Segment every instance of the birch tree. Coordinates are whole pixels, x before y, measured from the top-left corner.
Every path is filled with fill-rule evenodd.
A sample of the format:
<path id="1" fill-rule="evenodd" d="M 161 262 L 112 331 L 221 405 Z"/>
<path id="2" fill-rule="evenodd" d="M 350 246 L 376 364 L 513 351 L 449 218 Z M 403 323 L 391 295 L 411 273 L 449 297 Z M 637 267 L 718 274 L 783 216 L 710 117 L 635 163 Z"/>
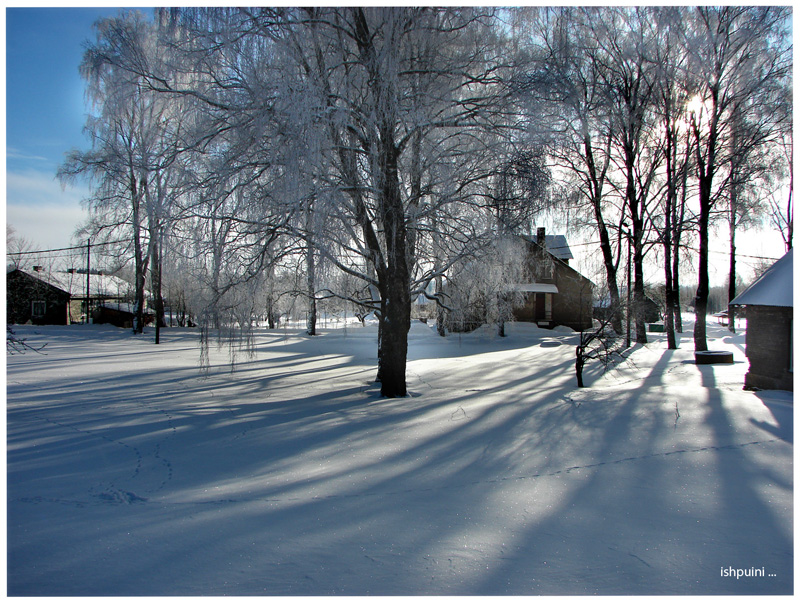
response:
<path id="1" fill-rule="evenodd" d="M 123 16 L 98 22 L 97 42 L 86 50 L 81 71 L 88 84 L 88 93 L 98 113 L 88 119 L 87 128 L 92 138 L 92 149 L 87 152 L 71 152 L 58 174 L 65 180 L 82 173 L 89 175 L 97 184 L 93 197 L 88 200 L 91 210 L 98 213 L 122 213 L 122 223 L 129 231 L 132 242 L 135 280 L 135 306 L 134 333 L 141 333 L 144 326 L 145 289 L 147 272 L 157 239 L 147 235 L 159 230 L 160 213 L 156 207 L 146 205 L 153 198 L 149 189 L 156 148 L 161 142 L 160 131 L 165 105 L 144 90 L 139 79 L 109 57 L 125 57 L 129 60 L 139 60 L 154 47 L 154 39 L 149 25 L 139 13 L 129 13 Z"/>
<path id="2" fill-rule="evenodd" d="M 499 58 L 485 41 L 493 35 L 485 21 L 489 16 L 471 10 L 395 9 L 310 9 L 285 22 L 293 43 L 293 57 L 316 96 L 313 115 L 324 127 L 330 165 L 334 171 L 325 175 L 343 195 L 336 214 L 350 240 L 338 239 L 338 244 L 367 262 L 362 273 L 339 257 L 328 258 L 345 271 L 356 274 L 379 292 L 379 379 L 384 397 L 406 396 L 405 368 L 411 301 L 423 228 L 433 216 L 453 215 L 452 207 L 475 195 L 480 182 L 492 172 L 479 164 L 482 159 L 494 163 L 487 154 L 497 131 L 499 73 Z M 429 282 L 435 275 L 429 271 L 421 282 Z M 473 233 L 467 234 L 468 244 L 475 244 Z M 450 177 L 447 190 L 443 174 Z M 478 132 L 486 136 L 475 142 Z"/>

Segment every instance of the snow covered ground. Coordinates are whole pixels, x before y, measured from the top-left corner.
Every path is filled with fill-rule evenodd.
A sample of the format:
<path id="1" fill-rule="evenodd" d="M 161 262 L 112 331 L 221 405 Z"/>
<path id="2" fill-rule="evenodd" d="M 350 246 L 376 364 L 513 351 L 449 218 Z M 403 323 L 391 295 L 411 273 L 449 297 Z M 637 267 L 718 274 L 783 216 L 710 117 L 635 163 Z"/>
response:
<path id="1" fill-rule="evenodd" d="M 503 340 L 486 331 L 442 339 L 418 322 L 412 327 L 408 372 L 411 398 L 382 400 L 374 383 L 376 339 L 374 326 L 331 329 L 312 339 L 292 330 L 258 331 L 255 356 L 239 353 L 232 373 L 228 348 L 211 347 L 208 372 L 202 372 L 196 332 L 166 329 L 160 345 L 109 326 L 20 327 L 17 332 L 34 345 L 46 342 L 45 354 L 28 353 L 7 358 L 8 595 L 332 595 L 791 594 L 793 590 L 793 397 L 787 392 L 742 392 L 745 371 L 744 339 L 710 323 L 710 348 L 734 350 L 734 365 L 695 366 L 689 324 L 679 350 L 669 351 L 659 333 L 647 347 L 637 347 L 630 362 L 604 375 L 589 366 L 589 387 L 578 391 L 573 368 L 576 333 L 512 324 Z"/>

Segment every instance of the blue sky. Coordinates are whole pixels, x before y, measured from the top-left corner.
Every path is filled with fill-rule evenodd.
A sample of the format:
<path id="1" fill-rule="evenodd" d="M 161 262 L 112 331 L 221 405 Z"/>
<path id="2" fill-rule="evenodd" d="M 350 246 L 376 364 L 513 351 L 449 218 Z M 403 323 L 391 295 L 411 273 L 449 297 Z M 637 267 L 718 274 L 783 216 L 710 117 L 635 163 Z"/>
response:
<path id="1" fill-rule="evenodd" d="M 85 184 L 63 189 L 55 179 L 55 173 L 68 151 L 74 148 L 88 148 L 89 143 L 82 132 L 87 110 L 84 100 L 84 85 L 79 73 L 85 42 L 94 39 L 93 23 L 99 18 L 117 15 L 120 9 L 115 7 L 51 8 L 5 8 L 6 62 L 6 220 L 36 249 L 70 246 L 75 228 L 85 218 L 79 203 L 86 194 Z"/>

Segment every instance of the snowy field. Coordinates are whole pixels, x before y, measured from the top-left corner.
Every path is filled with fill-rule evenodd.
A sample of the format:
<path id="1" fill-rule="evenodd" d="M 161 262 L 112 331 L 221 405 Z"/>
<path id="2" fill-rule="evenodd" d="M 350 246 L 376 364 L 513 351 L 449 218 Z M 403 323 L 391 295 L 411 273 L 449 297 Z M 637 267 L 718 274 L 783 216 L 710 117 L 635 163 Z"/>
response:
<path id="1" fill-rule="evenodd" d="M 588 389 L 576 389 L 574 369 L 575 333 L 514 323 L 503 340 L 486 331 L 440 339 L 426 325 L 415 323 L 410 338 L 408 377 L 412 398 L 382 400 L 374 383 L 376 330 L 369 326 L 325 330 L 312 340 L 296 330 L 258 331 L 254 356 L 239 353 L 232 373 L 228 348 L 211 347 L 208 372 L 201 372 L 197 333 L 173 328 L 162 332 L 162 344 L 107 326 L 19 327 L 18 333 L 34 345 L 48 343 L 43 353 L 7 357 L 7 542 L 9 595 L 599 595 L 789 594 L 793 593 L 793 398 L 789 392 L 744 392 L 744 338 L 709 323 L 710 348 L 734 350 L 734 365 L 695 366 L 690 324 L 677 351 L 668 351 L 661 334 L 650 334 L 654 343 L 635 349 L 631 362 L 603 375 L 590 365 Z"/>

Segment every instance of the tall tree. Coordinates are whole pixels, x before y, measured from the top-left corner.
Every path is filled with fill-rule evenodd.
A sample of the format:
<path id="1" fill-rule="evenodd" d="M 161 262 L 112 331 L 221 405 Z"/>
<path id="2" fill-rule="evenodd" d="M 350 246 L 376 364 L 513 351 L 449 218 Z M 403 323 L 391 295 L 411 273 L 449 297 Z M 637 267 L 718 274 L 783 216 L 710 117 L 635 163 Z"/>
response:
<path id="1" fill-rule="evenodd" d="M 147 243 L 145 197 L 149 176 L 150 159 L 158 137 L 155 133 L 163 106 L 145 92 L 136 77 L 106 59 L 110 54 L 141 57 L 153 45 L 149 25 L 139 13 L 129 13 L 121 17 L 100 21 L 97 25 L 97 42 L 87 49 L 80 69 L 88 84 L 88 94 L 97 110 L 97 115 L 88 117 L 87 128 L 92 137 L 92 149 L 87 152 L 72 151 L 59 171 L 59 176 L 66 180 L 82 173 L 87 174 L 97 182 L 93 197 L 87 201 L 94 212 L 121 213 L 132 240 L 135 281 L 135 309 L 134 332 L 141 333 L 144 325 L 145 288 L 151 248 Z"/>
<path id="2" fill-rule="evenodd" d="M 592 14 L 577 9 L 561 8 L 526 11 L 525 28 L 531 30 L 532 44 L 541 46 L 541 51 L 533 51 L 532 69 L 525 80 L 525 92 L 539 104 L 538 111 L 547 115 L 544 124 L 549 124 L 556 134 L 552 136 L 551 154 L 557 165 L 575 177 L 582 207 L 586 207 L 592 217 L 599 239 L 612 317 L 611 325 L 617 333 L 622 333 L 622 308 L 617 277 L 619 252 L 615 250 L 611 221 L 617 221 L 617 209 L 611 203 L 609 172 L 611 161 L 612 123 L 609 117 L 610 109 L 598 68 L 598 57 L 602 49 L 597 39 L 588 34 Z"/>
<path id="3" fill-rule="evenodd" d="M 591 12 L 591 31 L 602 51 L 597 57 L 598 69 L 609 103 L 613 137 L 613 154 L 621 181 L 614 186 L 624 201 L 626 217 L 630 222 L 629 236 L 631 240 L 634 277 L 633 290 L 633 314 L 635 321 L 637 343 L 647 343 L 647 333 L 644 315 L 645 290 L 644 285 L 644 259 L 646 254 L 649 224 L 647 219 L 649 206 L 654 200 L 653 188 L 663 155 L 654 136 L 657 68 L 653 60 L 653 47 L 657 42 L 657 33 L 651 23 L 654 13 L 652 9 L 637 8 L 633 9 L 605 9 Z"/>
<path id="4" fill-rule="evenodd" d="M 379 293 L 379 371 L 382 395 L 392 397 L 407 395 L 405 372 L 412 292 L 419 277 L 427 283 L 437 276 L 424 268 L 417 278 L 422 237 L 433 218 L 451 214 L 447 210 L 476 193 L 478 181 L 488 179 L 497 160 L 489 156 L 501 109 L 499 48 L 488 45 L 492 37 L 487 15 L 473 9 L 347 9 L 311 9 L 286 15 L 284 28 L 288 33 L 287 58 L 295 62 L 313 102 L 303 104 L 310 118 L 321 124 L 329 151 L 325 155 L 331 169 L 318 175 L 343 193 L 335 216 L 344 221 L 342 229 L 325 232 L 326 236 L 347 234 L 349 242 L 339 237 L 338 244 L 366 259 L 360 270 L 340 257 L 329 258 L 335 265 L 364 279 Z M 443 174 L 450 176 L 449 190 L 444 189 Z"/>
<path id="5" fill-rule="evenodd" d="M 773 127 L 769 119 L 750 119 L 772 104 L 769 100 L 791 75 L 791 47 L 785 42 L 791 11 L 782 7 L 726 7 L 698 7 L 693 13 L 687 30 L 686 47 L 689 54 L 692 93 L 691 120 L 699 205 L 698 225 L 699 245 L 698 285 L 695 300 L 695 316 L 694 341 L 696 351 L 707 351 L 706 324 L 709 290 L 709 226 L 712 214 L 724 188 L 723 179 L 730 165 L 729 155 L 743 153 L 745 148 L 739 143 L 734 146 L 731 141 L 735 124 L 744 121 L 762 124 L 763 130 L 749 139 L 760 145 L 765 143 L 764 135 Z"/>
<path id="6" fill-rule="evenodd" d="M 676 328 L 681 329 L 679 294 L 679 256 L 681 235 L 686 227 L 684 220 L 685 212 L 686 187 L 690 156 L 683 142 L 686 132 L 685 108 L 688 98 L 683 74 L 685 70 L 685 56 L 680 45 L 684 11 L 679 8 L 672 7 L 657 10 L 653 23 L 656 30 L 657 42 L 652 49 L 652 59 L 657 68 L 656 77 L 657 112 L 663 137 L 662 151 L 664 155 L 662 203 L 654 209 L 655 216 L 651 216 L 662 246 L 665 283 L 665 329 L 669 349 L 677 349 Z"/>

